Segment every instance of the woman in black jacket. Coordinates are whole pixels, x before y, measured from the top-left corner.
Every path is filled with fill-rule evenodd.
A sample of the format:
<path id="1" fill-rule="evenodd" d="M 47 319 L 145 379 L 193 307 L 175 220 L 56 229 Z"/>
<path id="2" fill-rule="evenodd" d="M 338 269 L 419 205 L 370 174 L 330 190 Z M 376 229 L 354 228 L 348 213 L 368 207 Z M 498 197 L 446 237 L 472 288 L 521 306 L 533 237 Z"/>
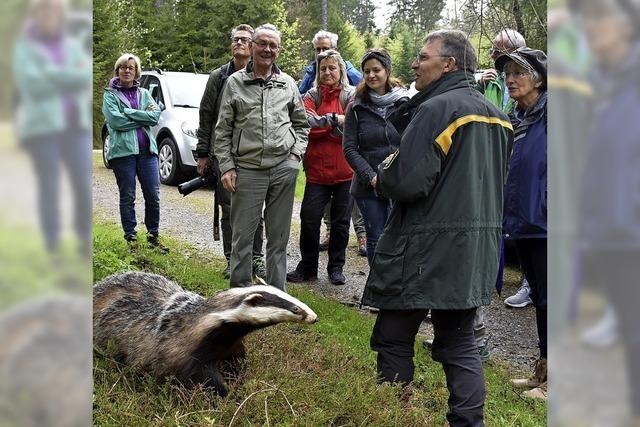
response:
<path id="1" fill-rule="evenodd" d="M 391 76 L 392 67 L 390 55 L 383 49 L 371 49 L 366 52 L 361 63 L 364 78 L 357 87 L 355 99 L 346 112 L 344 127 L 343 148 L 346 159 L 354 171 L 350 192 L 356 201 L 364 219 L 367 238 L 367 255 L 369 266 L 373 260 L 376 244 L 382 232 L 391 208 L 391 201 L 377 194 L 376 190 L 378 165 L 399 147 L 400 135 L 388 119 L 395 110 L 397 101 L 408 96 L 400 81 Z"/>

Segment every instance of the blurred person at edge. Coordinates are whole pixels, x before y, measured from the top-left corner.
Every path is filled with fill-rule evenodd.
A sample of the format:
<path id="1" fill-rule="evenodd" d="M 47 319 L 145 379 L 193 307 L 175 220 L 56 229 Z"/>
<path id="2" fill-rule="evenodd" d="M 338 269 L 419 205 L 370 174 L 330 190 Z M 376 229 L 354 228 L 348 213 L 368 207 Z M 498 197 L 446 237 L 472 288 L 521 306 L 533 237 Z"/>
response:
<path id="1" fill-rule="evenodd" d="M 503 190 L 507 170 L 508 148 L 513 139 L 512 126 L 505 114 L 485 99 L 475 88 L 476 53 L 466 34 L 456 30 L 443 30 L 429 33 L 412 67 L 416 75 L 416 88 L 419 92 L 409 101 L 420 103 L 402 136 L 399 148 L 377 168 L 377 191 L 394 202 L 388 221 L 378 243 L 361 303 L 380 309 L 371 335 L 371 349 L 377 353 L 377 370 L 381 381 L 399 383 L 406 386 L 412 382 L 414 374 L 413 360 L 415 340 L 419 327 L 431 308 L 434 331 L 432 358 L 442 364 L 449 392 L 447 419 L 451 427 L 484 425 L 484 403 L 486 394 L 482 367 L 473 333 L 473 322 L 477 306 L 490 304 L 498 268 L 502 222 Z M 410 395 L 410 389 L 404 388 L 404 396 Z"/>
<path id="2" fill-rule="evenodd" d="M 29 6 L 27 19 L 23 30 L 16 42 L 12 62 L 17 94 L 16 124 L 19 143 L 30 155 L 36 174 L 38 190 L 38 213 L 46 247 L 50 252 L 59 249 L 61 230 L 60 205 L 60 176 L 63 165 L 69 173 L 74 202 L 74 226 L 82 255 L 91 257 L 91 222 L 92 212 L 91 189 L 91 60 L 80 42 L 65 32 L 65 20 L 69 11 L 65 0 L 32 0 Z"/>
<path id="3" fill-rule="evenodd" d="M 301 259 L 295 270 L 287 274 L 287 281 L 292 282 L 301 282 L 317 278 L 318 270 L 320 227 L 323 213 L 327 204 L 331 205 L 331 221 L 327 271 L 330 283 L 341 286 L 346 281 L 343 271 L 345 260 L 345 253 L 349 237 L 349 227 L 352 205 L 349 189 L 353 173 L 342 152 L 342 133 L 340 129 L 344 123 L 346 106 L 353 96 L 354 88 L 349 85 L 345 62 L 337 51 L 330 49 L 317 55 L 317 71 L 314 87 L 309 90 L 303 98 L 307 119 L 311 127 L 307 149 L 304 159 L 306 183 L 300 214 L 301 223 L 300 240 Z"/>
<path id="4" fill-rule="evenodd" d="M 638 40 L 640 24 L 640 10 L 636 5 L 617 0 L 604 0 L 596 2 L 584 2 L 578 7 L 588 42 L 595 61 L 592 77 L 596 91 L 594 114 L 591 119 L 592 128 L 586 144 L 587 155 L 583 174 L 577 238 L 581 257 L 579 275 L 605 287 L 604 291 L 618 318 L 618 327 L 625 354 L 632 421 L 624 425 L 640 426 L 640 368 L 637 363 L 640 352 L 640 330 L 638 326 L 638 302 L 640 298 L 640 288 L 636 282 L 639 275 L 640 245 L 640 196 L 638 159 L 640 155 L 640 44 Z"/>
<path id="5" fill-rule="evenodd" d="M 222 97 L 218 121 L 216 125 L 214 153 L 219 162 L 222 182 L 226 190 L 231 192 L 231 213 L 232 239 L 230 287 L 239 287 L 252 283 L 251 257 L 254 234 L 264 209 L 264 218 L 267 242 L 266 249 L 267 284 L 285 290 L 287 267 L 287 244 L 289 239 L 296 184 L 300 162 L 306 150 L 309 128 L 303 102 L 293 78 L 280 70 L 276 64 L 281 48 L 281 33 L 273 24 L 263 24 L 254 30 L 252 46 L 252 59 L 246 67 L 229 76 Z"/>
<path id="6" fill-rule="evenodd" d="M 196 150 L 198 157 L 198 173 L 204 176 L 207 172 L 207 168 L 213 167 L 216 176 L 220 177 L 219 164 L 214 154 L 215 138 L 215 127 L 218 117 L 224 88 L 229 76 L 247 65 L 251 57 L 253 28 L 246 24 L 240 24 L 231 31 L 231 48 L 232 60 L 211 72 L 200 105 L 199 115 L 198 140 Z M 230 194 L 218 179 L 215 196 L 215 201 L 223 209 L 220 224 L 222 231 L 223 250 L 227 263 L 223 276 L 228 279 L 230 275 L 230 266 L 232 231 L 230 220 L 231 204 L 231 198 Z M 253 239 L 253 274 L 266 280 L 266 273 L 263 256 L 263 219 L 261 217 Z"/>
<path id="7" fill-rule="evenodd" d="M 343 143 L 344 155 L 355 173 L 351 185 L 351 193 L 359 207 L 364 219 L 367 236 L 367 255 L 368 265 L 372 264 L 377 243 L 383 230 L 391 209 L 391 200 L 377 192 L 377 168 L 384 159 L 398 148 L 400 143 L 400 135 L 388 118 L 396 111 L 396 102 L 402 99 L 407 99 L 407 92 L 401 85 L 400 81 L 392 76 L 392 59 L 385 49 L 371 49 L 364 54 L 361 62 L 364 78 L 356 89 L 355 100 L 346 113 Z"/>
<path id="8" fill-rule="evenodd" d="M 317 56 L 321 53 L 330 49 L 337 50 L 338 35 L 327 31 L 321 30 L 314 35 L 312 42 L 315 51 L 316 59 L 306 66 L 304 72 L 304 76 L 299 86 L 299 90 L 302 96 L 315 85 L 317 65 Z M 356 204 L 353 204 L 351 218 L 358 241 L 358 251 L 360 256 L 366 256 L 366 233 L 363 218 Z M 326 206 L 324 213 L 323 220 L 326 229 L 325 236 L 319 244 L 319 251 L 327 251 L 330 243 L 331 225 L 331 201 Z M 359 84 L 362 79 L 362 74 L 355 68 L 351 62 L 345 60 L 346 73 L 349 84 L 354 87 Z"/>
<path id="9" fill-rule="evenodd" d="M 110 140 L 107 158 L 113 169 L 119 190 L 119 208 L 124 237 L 131 249 L 135 248 L 137 240 L 135 204 L 136 192 L 136 176 L 140 183 L 145 201 L 145 225 L 148 233 L 147 240 L 153 246 L 166 253 L 166 249 L 159 240 L 160 206 L 160 187 L 157 143 L 150 128 L 158 123 L 161 112 L 148 90 L 140 87 L 139 79 L 141 75 L 140 59 L 133 54 L 125 53 L 118 58 L 114 66 L 114 75 L 104 92 L 102 110 L 109 130 Z"/>
<path id="10" fill-rule="evenodd" d="M 536 320 L 539 342 L 540 356 L 535 365 L 533 374 L 527 379 L 511 380 L 515 386 L 531 389 L 524 392 L 523 396 L 543 399 L 547 399 L 547 58 L 545 52 L 523 47 L 496 59 L 496 69 L 504 73 L 506 86 L 510 96 L 516 103 L 514 110 L 510 115 L 514 130 L 514 142 L 509 163 L 509 170 L 504 193 L 504 208 L 503 231 L 505 239 L 513 239 L 523 271 L 531 289 L 530 296 L 536 309 Z"/>

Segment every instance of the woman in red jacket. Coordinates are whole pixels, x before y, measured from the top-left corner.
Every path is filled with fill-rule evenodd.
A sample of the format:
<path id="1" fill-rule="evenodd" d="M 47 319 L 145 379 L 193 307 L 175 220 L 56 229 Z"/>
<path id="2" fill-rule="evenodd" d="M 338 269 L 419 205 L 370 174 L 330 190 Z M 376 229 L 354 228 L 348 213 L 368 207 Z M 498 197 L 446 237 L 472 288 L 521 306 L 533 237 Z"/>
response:
<path id="1" fill-rule="evenodd" d="M 346 279 L 343 272 L 352 205 L 349 190 L 353 173 L 343 154 L 342 147 L 342 128 L 346 106 L 353 96 L 354 88 L 349 85 L 344 60 L 336 50 L 327 50 L 317 56 L 317 73 L 314 87 L 306 93 L 303 99 L 311 129 L 304 164 L 306 176 L 306 185 L 300 213 L 301 221 L 300 243 L 301 259 L 295 270 L 287 274 L 287 281 L 292 282 L 299 282 L 317 279 L 321 220 L 326 205 L 331 199 L 331 227 L 327 269 L 329 280 L 332 284 L 343 285 Z"/>

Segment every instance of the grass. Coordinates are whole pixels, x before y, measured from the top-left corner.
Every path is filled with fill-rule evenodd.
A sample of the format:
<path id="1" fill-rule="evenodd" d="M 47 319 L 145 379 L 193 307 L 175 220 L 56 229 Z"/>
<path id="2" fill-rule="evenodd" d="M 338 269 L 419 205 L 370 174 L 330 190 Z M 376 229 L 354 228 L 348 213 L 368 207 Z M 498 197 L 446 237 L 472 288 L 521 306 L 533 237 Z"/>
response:
<path id="1" fill-rule="evenodd" d="M 306 181 L 306 176 L 304 172 L 303 168 L 301 168 L 296 181 L 295 198 L 297 200 L 301 202 L 303 198 Z"/>
<path id="2" fill-rule="evenodd" d="M 309 305 L 319 316 L 319 322 L 311 326 L 279 325 L 254 333 L 247 338 L 248 357 L 246 369 L 232 386 L 228 398 L 221 399 L 205 389 L 187 390 L 172 379 L 158 380 L 97 354 L 94 358 L 94 424 L 104 426 L 136 425 L 141 426 L 258 426 L 267 425 L 290 426 L 440 426 L 445 424 L 447 389 L 440 365 L 432 361 L 416 341 L 416 376 L 414 393 L 406 406 L 398 399 L 398 387 L 376 385 L 375 377 L 375 354 L 370 351 L 368 343 L 373 324 L 373 318 L 314 293 L 303 287 L 289 286 L 289 292 Z M 99 223 L 94 226 L 94 276 L 96 281 L 112 273 L 135 269 L 143 269 L 168 276 L 187 288 L 204 295 L 210 295 L 229 286 L 220 275 L 225 260 L 202 253 L 182 242 L 170 239 L 164 241 L 172 250 L 167 256 L 160 255 L 143 246 L 135 255 L 128 252 L 117 224 Z M 491 363 L 485 369 L 488 391 L 485 415 L 488 426 L 546 426 L 546 404 L 522 400 L 508 384 L 508 375 L 504 369 Z"/>

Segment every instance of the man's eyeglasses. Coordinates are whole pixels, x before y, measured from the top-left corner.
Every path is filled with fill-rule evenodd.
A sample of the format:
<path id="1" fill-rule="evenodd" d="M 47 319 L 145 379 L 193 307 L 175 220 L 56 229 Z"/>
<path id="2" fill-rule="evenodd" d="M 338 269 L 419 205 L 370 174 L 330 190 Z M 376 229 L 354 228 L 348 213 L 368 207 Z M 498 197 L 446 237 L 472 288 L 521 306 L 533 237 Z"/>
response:
<path id="1" fill-rule="evenodd" d="M 232 42 L 238 44 L 236 43 L 248 44 L 251 40 L 251 38 L 247 37 L 233 37 L 232 40 Z"/>
<path id="2" fill-rule="evenodd" d="M 321 53 L 327 50 L 333 49 L 330 47 L 316 47 L 315 49 L 316 53 Z"/>
<path id="3" fill-rule="evenodd" d="M 256 43 L 258 47 L 259 47 L 264 50 L 267 48 L 268 48 L 272 51 L 277 51 L 281 48 L 280 47 L 278 44 L 274 43 L 268 43 L 264 41 L 261 41 Z"/>
<path id="4" fill-rule="evenodd" d="M 420 63 L 428 60 L 433 57 L 442 57 L 447 58 L 451 56 L 449 55 L 431 55 L 420 53 L 414 58 L 414 62 Z"/>

